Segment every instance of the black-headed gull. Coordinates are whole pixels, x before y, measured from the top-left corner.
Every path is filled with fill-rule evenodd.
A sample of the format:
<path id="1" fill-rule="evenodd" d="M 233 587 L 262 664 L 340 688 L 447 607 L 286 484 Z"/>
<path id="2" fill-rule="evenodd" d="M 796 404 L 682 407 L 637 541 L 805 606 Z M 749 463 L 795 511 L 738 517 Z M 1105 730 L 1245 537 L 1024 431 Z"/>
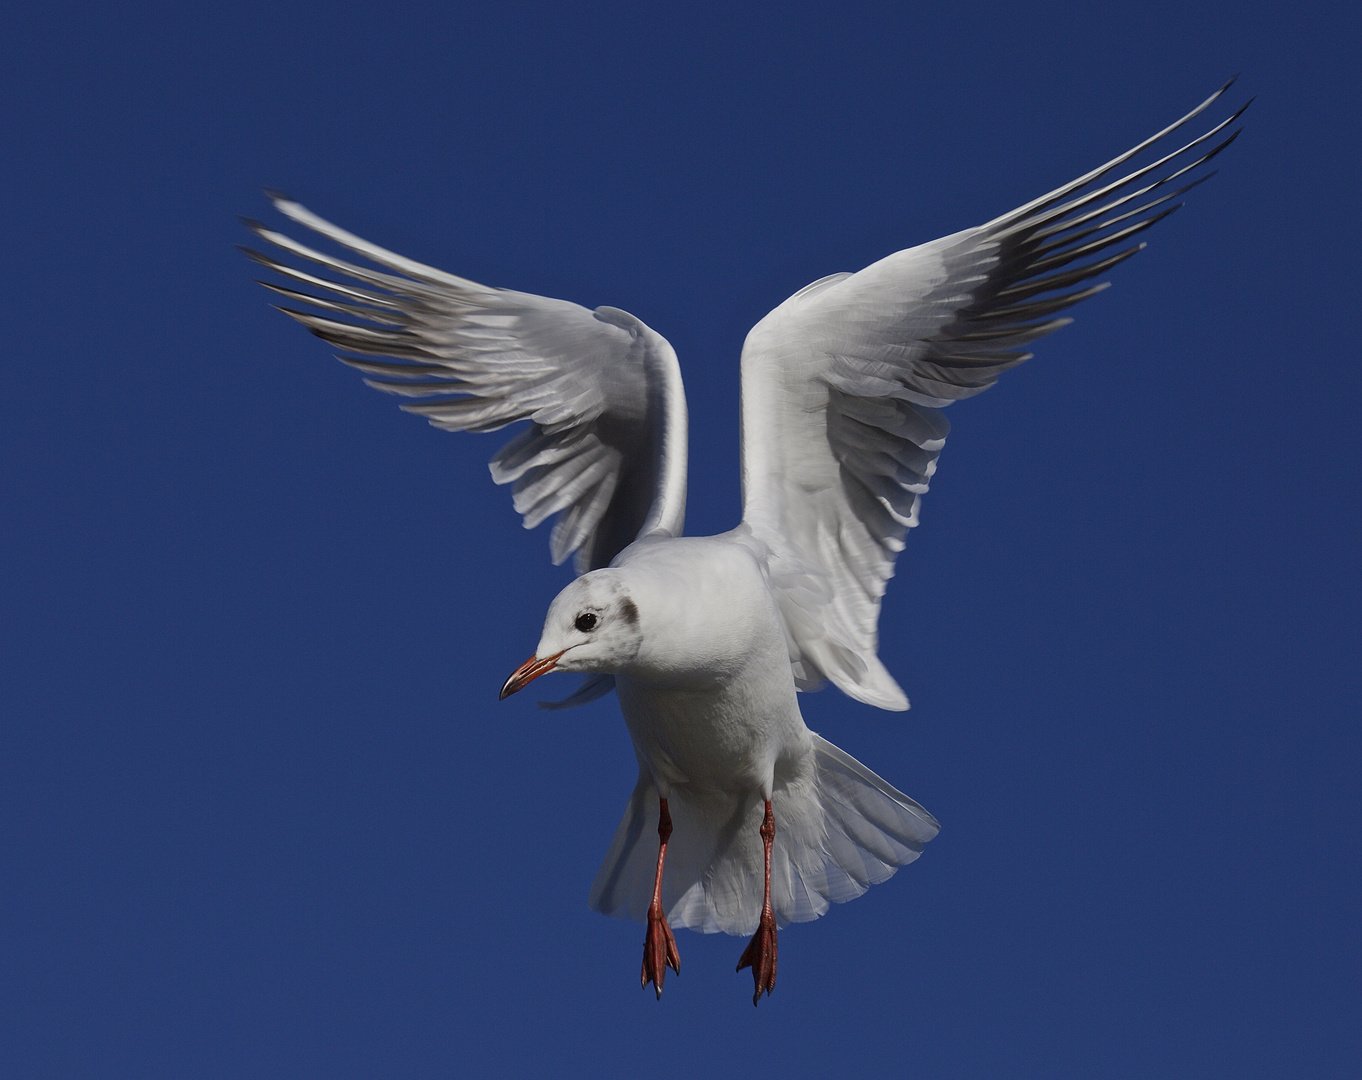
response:
<path id="1" fill-rule="evenodd" d="M 775 986 L 778 926 L 814 919 L 915 860 L 940 827 L 928 811 L 805 726 L 795 694 L 830 681 L 857 700 L 895 711 L 909 707 L 901 689 L 876 656 L 879 603 L 948 433 L 944 407 L 989 388 L 1003 371 L 1029 358 L 1026 345 L 1070 321 L 1055 314 L 1106 287 L 1085 284 L 1145 246 L 1130 239 L 1182 205 L 1174 200 L 1209 174 L 1193 173 L 1237 136 L 1225 133 L 1243 108 L 1201 136 L 1110 183 L 1099 180 L 1201 114 L 1229 84 L 1182 119 L 1111 162 L 989 223 L 890 255 L 859 272 L 823 277 L 792 296 L 755 325 L 741 350 L 743 520 L 731 533 L 685 538 L 687 415 L 680 370 L 669 342 L 630 314 L 480 285 L 388 252 L 330 224 L 284 196 L 271 196 L 278 212 L 384 269 L 356 266 L 251 222 L 260 239 L 349 281 L 320 277 L 268 256 L 249 253 L 276 273 L 323 295 L 271 283 L 268 288 L 327 314 L 282 309 L 346 355 L 376 389 L 423 401 L 402 406 L 449 430 L 487 431 L 529 422 L 490 462 L 494 481 L 513 485 L 514 506 L 530 528 L 557 514 L 550 545 L 555 564 L 574 554 L 580 576 L 552 601 L 536 651 L 502 686 L 503 698 L 549 671 L 586 673 L 582 688 L 558 706 L 580 704 L 615 689 L 639 762 L 639 779 L 589 896 L 593 909 L 646 923 L 642 983 L 661 993 L 666 967 L 680 968 L 672 926 L 753 936 L 738 966 L 754 970 L 754 1003 Z"/>

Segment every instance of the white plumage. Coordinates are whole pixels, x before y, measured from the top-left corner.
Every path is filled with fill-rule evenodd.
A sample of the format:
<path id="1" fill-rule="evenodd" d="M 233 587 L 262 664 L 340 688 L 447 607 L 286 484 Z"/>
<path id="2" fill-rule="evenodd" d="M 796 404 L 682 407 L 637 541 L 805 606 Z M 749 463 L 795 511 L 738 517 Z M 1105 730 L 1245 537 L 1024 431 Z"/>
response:
<path id="1" fill-rule="evenodd" d="M 1028 359 L 1027 345 L 1070 321 L 1055 314 L 1106 287 L 1089 281 L 1144 247 L 1130 239 L 1180 206 L 1175 199 L 1210 174 L 1194 172 L 1238 135 L 1217 139 L 1244 109 L 1184 145 L 1109 183 L 1102 178 L 1204 112 L 1229 84 L 1188 115 L 1111 162 L 987 224 L 890 255 L 860 271 L 823 277 L 786 300 L 753 327 L 742 350 L 742 522 L 731 532 L 711 538 L 682 538 L 686 491 L 686 409 L 678 360 L 666 340 L 630 314 L 484 286 L 403 258 L 343 231 L 282 196 L 271 197 L 279 212 L 382 269 L 354 265 L 252 223 L 260 238 L 347 281 L 319 276 L 254 251 L 252 257 L 311 293 L 273 282 L 268 287 L 323 313 L 282 309 L 330 343 L 379 390 L 416 400 L 402 407 L 445 429 L 483 431 L 529 422 L 490 462 L 494 481 L 509 485 L 527 528 L 557 515 L 550 546 L 555 563 L 575 554 L 579 577 L 552 602 L 537 653 L 508 680 L 503 696 L 549 670 L 581 671 L 590 677 L 560 708 L 616 690 L 639 761 L 639 780 L 591 892 L 593 908 L 648 923 L 643 977 L 661 989 L 664 962 L 677 961 L 667 922 L 708 932 L 756 933 L 747 954 L 760 993 L 775 983 L 775 925 L 813 919 L 915 859 L 940 826 L 923 808 L 804 726 L 795 694 L 830 681 L 856 699 L 887 709 L 907 709 L 907 698 L 877 657 L 879 603 L 949 432 L 944 407 L 991 387 L 1001 372 Z"/>

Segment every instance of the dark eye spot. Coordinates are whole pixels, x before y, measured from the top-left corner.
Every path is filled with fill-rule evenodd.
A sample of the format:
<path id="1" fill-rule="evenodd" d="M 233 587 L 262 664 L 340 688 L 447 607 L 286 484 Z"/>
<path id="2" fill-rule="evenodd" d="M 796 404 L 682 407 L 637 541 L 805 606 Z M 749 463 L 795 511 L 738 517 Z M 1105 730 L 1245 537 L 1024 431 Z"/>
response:
<path id="1" fill-rule="evenodd" d="M 639 617 L 639 613 L 637 608 L 632 599 L 625 597 L 621 603 L 620 609 L 622 617 L 631 625 L 637 625 Z"/>
<path id="2" fill-rule="evenodd" d="M 585 633 L 589 632 L 597 626 L 598 618 L 596 614 L 592 612 L 583 612 L 578 615 L 575 621 L 576 630 Z"/>

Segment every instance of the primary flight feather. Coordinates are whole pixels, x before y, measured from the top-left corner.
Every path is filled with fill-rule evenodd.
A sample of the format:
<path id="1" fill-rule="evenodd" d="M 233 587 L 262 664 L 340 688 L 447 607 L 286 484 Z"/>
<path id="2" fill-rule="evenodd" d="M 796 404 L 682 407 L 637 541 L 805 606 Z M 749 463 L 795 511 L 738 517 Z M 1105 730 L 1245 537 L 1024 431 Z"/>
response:
<path id="1" fill-rule="evenodd" d="M 686 406 L 677 355 L 663 337 L 629 313 L 484 286 L 396 255 L 326 222 L 283 195 L 270 195 L 276 210 L 371 265 L 327 254 L 252 221 L 253 232 L 284 255 L 248 254 L 285 280 L 264 283 L 290 303 L 280 309 L 346 353 L 339 358 L 438 428 L 483 432 L 528 422 L 490 461 L 494 482 L 508 484 L 527 528 L 556 516 L 549 544 L 555 564 L 573 555 L 580 576 L 552 601 L 536 653 L 505 682 L 502 698 L 549 671 L 579 671 L 589 677 L 559 708 L 616 691 L 639 761 L 638 783 L 591 891 L 592 908 L 647 924 L 641 980 L 661 993 L 666 967 L 680 968 L 672 926 L 753 935 L 738 967 L 752 967 L 756 1001 L 775 986 L 778 925 L 815 918 L 916 858 L 940 826 L 922 807 L 804 725 L 795 694 L 830 681 L 853 698 L 887 709 L 907 709 L 908 700 L 876 654 L 880 602 L 949 432 L 944 408 L 992 386 L 1002 372 L 1030 358 L 1029 344 L 1072 321 L 1059 313 L 1107 287 L 1092 281 L 1145 246 L 1136 236 L 1181 206 L 1178 198 L 1210 175 L 1203 167 L 1239 134 L 1229 129 L 1247 105 L 1185 143 L 1170 138 L 1224 95 L 1228 83 L 1186 116 L 1100 168 L 985 224 L 890 255 L 858 272 L 824 277 L 794 294 L 751 329 L 742 350 L 742 522 L 729 533 L 703 538 L 682 537 L 686 495 Z M 1157 143 L 1155 161 L 1106 179 Z"/>

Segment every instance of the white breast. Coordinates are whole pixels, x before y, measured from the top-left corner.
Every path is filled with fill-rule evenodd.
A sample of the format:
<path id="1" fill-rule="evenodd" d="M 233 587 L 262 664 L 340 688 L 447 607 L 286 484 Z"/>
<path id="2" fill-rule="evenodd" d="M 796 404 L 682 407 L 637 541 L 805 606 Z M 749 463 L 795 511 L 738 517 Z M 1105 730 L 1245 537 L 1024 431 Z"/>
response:
<path id="1" fill-rule="evenodd" d="M 616 676 L 620 704 L 637 751 L 661 789 L 678 788 L 696 798 L 706 791 L 769 796 L 778 761 L 809 754 L 811 743 L 798 709 L 783 624 L 759 564 L 746 549 L 721 537 L 671 539 L 635 544 L 615 564 L 628 573 L 632 592 L 640 599 L 642 648 L 636 662 Z"/>

